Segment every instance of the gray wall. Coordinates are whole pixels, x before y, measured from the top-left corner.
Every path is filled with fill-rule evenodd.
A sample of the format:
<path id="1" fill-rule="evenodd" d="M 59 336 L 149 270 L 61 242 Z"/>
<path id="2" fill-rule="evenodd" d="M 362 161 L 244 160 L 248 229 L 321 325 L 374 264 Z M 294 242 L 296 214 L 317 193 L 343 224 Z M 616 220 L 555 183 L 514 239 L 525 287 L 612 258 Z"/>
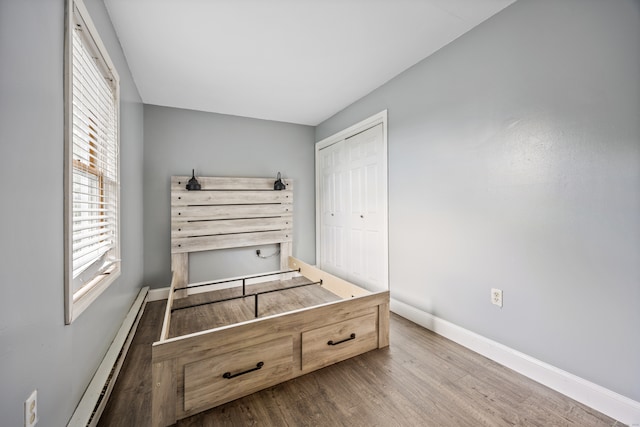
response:
<path id="1" fill-rule="evenodd" d="M 640 258 L 640 3 L 636 0 L 521 0 L 317 127 L 315 140 L 320 140 L 387 107 L 389 115 L 389 160 L 390 282 L 392 297 L 629 397 L 640 402 Z M 504 289 L 504 309 L 489 304 L 491 287 Z"/>
<path id="2" fill-rule="evenodd" d="M 142 198 L 143 114 L 142 105 L 104 6 L 100 0 L 86 0 L 87 7 L 118 70 L 121 80 L 122 259 L 122 276 L 70 326 L 64 326 L 63 277 L 63 59 L 64 0 L 1 0 L 0 6 L 0 166 L 3 188 L 0 215 L 0 283 L 3 304 L 0 313 L 0 426 L 23 426 L 23 403 L 34 388 L 38 390 L 39 426 L 65 426 L 142 284 Z"/>
<path id="3" fill-rule="evenodd" d="M 293 255 L 313 264 L 315 257 L 314 127 L 188 110 L 144 105 L 145 142 L 144 147 L 144 206 L 145 216 L 144 231 L 145 283 L 153 287 L 167 287 L 171 281 L 170 258 L 170 176 L 175 175 L 189 175 L 194 168 L 198 176 L 275 177 L 279 170 L 283 177 L 294 180 L 294 220 Z M 190 254 L 190 278 L 191 282 L 255 273 L 279 270 L 279 260 L 277 256 L 266 260 L 256 257 L 254 247 Z M 275 245 L 259 247 L 264 255 L 275 253 L 277 249 Z"/>

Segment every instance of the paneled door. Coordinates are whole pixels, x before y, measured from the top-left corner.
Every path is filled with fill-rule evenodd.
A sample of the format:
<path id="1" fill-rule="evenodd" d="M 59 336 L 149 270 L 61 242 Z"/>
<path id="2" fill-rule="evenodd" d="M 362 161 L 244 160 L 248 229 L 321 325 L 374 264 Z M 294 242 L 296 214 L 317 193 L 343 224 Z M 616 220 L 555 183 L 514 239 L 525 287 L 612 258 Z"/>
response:
<path id="1" fill-rule="evenodd" d="M 319 182 L 319 209 L 320 267 L 325 270 L 373 291 L 388 289 L 387 228 L 387 198 L 386 147 L 383 134 L 383 124 L 379 123 L 339 140 L 318 150 Z"/>
<path id="2" fill-rule="evenodd" d="M 346 278 L 348 273 L 347 264 L 347 248 L 348 218 L 346 206 L 347 195 L 345 192 L 348 175 L 347 153 L 343 140 L 327 147 L 320 151 L 321 178 L 320 187 L 320 213 L 321 245 L 320 262 L 321 268 L 340 277 Z"/>

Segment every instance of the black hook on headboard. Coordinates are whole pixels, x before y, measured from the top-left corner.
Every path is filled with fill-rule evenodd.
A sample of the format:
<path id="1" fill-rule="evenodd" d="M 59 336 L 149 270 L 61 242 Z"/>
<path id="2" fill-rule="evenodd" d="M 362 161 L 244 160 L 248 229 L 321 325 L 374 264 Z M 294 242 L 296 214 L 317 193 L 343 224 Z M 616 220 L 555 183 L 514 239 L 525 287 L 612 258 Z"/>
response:
<path id="1" fill-rule="evenodd" d="M 286 189 L 286 184 L 282 181 L 280 172 L 278 172 L 277 175 L 277 179 L 274 183 L 274 190 L 280 191 Z"/>
<path id="2" fill-rule="evenodd" d="M 195 177 L 195 171 L 196 170 L 192 169 L 192 177 L 189 181 L 186 186 L 186 189 L 190 191 L 197 190 L 201 190 L 201 186 L 200 184 Z"/>

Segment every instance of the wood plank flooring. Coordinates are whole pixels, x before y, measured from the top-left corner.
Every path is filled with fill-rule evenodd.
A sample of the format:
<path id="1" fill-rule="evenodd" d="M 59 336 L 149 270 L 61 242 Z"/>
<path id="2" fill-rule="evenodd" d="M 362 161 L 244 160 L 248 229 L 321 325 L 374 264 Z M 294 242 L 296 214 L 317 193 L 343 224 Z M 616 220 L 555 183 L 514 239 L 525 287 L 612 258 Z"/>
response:
<path id="1" fill-rule="evenodd" d="M 169 337 L 174 337 L 255 319 L 254 302 L 254 297 L 250 296 L 243 298 L 209 304 L 204 304 L 211 301 L 242 296 L 242 287 L 224 289 L 191 295 L 185 298 L 174 300 L 173 307 L 177 308 L 200 304 L 205 305 L 182 309 L 173 312 L 170 324 Z M 340 297 L 316 284 L 289 289 L 289 287 L 313 283 L 303 275 L 289 280 L 275 280 L 246 286 L 246 295 L 279 289 L 280 291 L 259 295 L 259 304 L 258 317 L 263 317 L 330 302 L 340 300 Z"/>
<path id="2" fill-rule="evenodd" d="M 547 388 L 400 317 L 391 314 L 391 343 L 389 348 L 375 350 L 180 421 L 176 427 L 229 426 L 534 426 L 623 426 L 614 420 Z M 98 426 L 149 427 L 151 411 L 150 344 L 159 337 L 165 302 L 159 301 L 148 304 L 117 383 Z"/>

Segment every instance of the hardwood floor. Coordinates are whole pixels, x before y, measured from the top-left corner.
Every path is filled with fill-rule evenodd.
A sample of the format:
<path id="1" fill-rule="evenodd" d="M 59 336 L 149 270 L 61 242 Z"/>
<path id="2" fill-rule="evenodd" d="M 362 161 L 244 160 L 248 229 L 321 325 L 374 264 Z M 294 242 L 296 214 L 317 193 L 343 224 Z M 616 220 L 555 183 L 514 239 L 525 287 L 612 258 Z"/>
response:
<path id="1" fill-rule="evenodd" d="M 241 297 L 242 291 L 240 287 L 231 288 L 196 294 L 174 301 L 173 307 L 177 308 L 200 304 L 204 305 L 173 311 L 171 319 L 169 337 L 174 337 L 255 319 L 254 300 L 253 296 L 210 304 L 205 303 L 227 298 Z M 318 285 L 312 285 L 289 289 L 285 288 L 312 283 L 308 278 L 301 276 L 284 281 L 278 280 L 265 282 L 246 286 L 246 295 L 279 289 L 281 291 L 270 293 L 266 293 L 259 296 L 259 317 L 263 317 L 334 301 L 339 300 L 338 296 Z"/>
<path id="2" fill-rule="evenodd" d="M 515 426 L 623 426 L 614 420 L 547 388 L 400 317 L 391 314 L 391 347 L 367 353 L 229 403 L 178 422 L 177 427 L 226 426 Z M 150 302 L 147 307 L 111 397 L 98 426 L 149 426 L 151 411 L 150 345 L 160 334 L 165 302 Z"/>

